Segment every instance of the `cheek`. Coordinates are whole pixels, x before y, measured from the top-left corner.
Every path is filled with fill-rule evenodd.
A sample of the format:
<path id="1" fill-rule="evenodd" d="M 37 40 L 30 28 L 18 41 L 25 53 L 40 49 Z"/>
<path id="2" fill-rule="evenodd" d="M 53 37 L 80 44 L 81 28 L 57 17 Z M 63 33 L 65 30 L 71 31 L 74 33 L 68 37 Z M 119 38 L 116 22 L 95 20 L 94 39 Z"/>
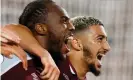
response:
<path id="1" fill-rule="evenodd" d="M 84 56 L 83 59 L 84 59 L 86 63 L 90 65 L 91 64 L 95 64 L 96 58 L 95 58 L 91 56 L 86 57 L 88 56 Z"/>
<path id="2" fill-rule="evenodd" d="M 56 23 L 51 24 L 53 25 L 48 25 L 52 28 L 49 29 L 55 32 L 53 33 L 58 33 L 56 34 L 64 32 L 65 30 L 64 24 Z"/>
<path id="3" fill-rule="evenodd" d="M 92 57 L 93 59 L 95 57 L 99 49 L 95 44 L 90 45 L 88 46 L 89 52 L 89 53 Z"/>
<path id="4" fill-rule="evenodd" d="M 94 42 L 93 41 L 90 45 L 90 49 L 92 54 L 95 56 L 96 56 L 101 47 L 100 46 L 98 43 Z"/>
<path id="5" fill-rule="evenodd" d="M 90 44 L 92 45 L 89 45 L 87 49 L 89 50 L 85 51 L 84 52 L 83 54 L 85 55 L 83 55 L 86 60 L 89 64 L 93 64 L 92 63 L 94 64 L 97 59 L 97 56 L 96 56 L 99 50 L 98 46 L 97 48 L 95 44 Z"/>
<path id="6" fill-rule="evenodd" d="M 60 35 L 61 31 L 59 28 L 54 28 L 50 30 L 50 36 L 52 34 L 53 39 L 54 38 L 58 38 L 61 34 Z"/>
<path id="7" fill-rule="evenodd" d="M 59 35 L 64 35 L 62 34 L 66 33 L 66 29 L 62 26 L 64 25 L 59 25 L 57 29 L 56 27 L 56 33 Z"/>
<path id="8" fill-rule="evenodd" d="M 89 51 L 84 51 L 83 55 L 83 59 L 89 64 L 90 64 L 94 63 L 95 59 L 96 59 L 94 54 L 93 54 L 91 50 L 87 50 Z"/>

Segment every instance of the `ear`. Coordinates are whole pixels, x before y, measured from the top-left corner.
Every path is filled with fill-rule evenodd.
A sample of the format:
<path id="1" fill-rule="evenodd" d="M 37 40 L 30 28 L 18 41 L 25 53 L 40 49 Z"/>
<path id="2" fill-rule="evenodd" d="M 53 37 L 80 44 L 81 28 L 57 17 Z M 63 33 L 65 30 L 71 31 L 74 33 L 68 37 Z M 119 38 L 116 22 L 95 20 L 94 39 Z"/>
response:
<path id="1" fill-rule="evenodd" d="M 38 34 L 42 35 L 46 35 L 48 33 L 47 26 L 47 25 L 39 23 L 35 24 L 35 29 Z"/>
<path id="2" fill-rule="evenodd" d="M 73 39 L 71 42 L 72 47 L 76 50 L 79 51 L 83 49 L 83 47 L 81 41 L 78 39 Z"/>

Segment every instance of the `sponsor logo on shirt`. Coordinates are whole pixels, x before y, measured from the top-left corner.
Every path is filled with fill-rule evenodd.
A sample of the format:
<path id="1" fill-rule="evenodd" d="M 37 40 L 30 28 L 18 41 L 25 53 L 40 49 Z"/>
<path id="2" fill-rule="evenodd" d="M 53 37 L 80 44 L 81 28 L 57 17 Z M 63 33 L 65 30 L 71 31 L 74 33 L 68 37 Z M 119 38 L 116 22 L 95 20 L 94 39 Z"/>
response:
<path id="1" fill-rule="evenodd" d="M 64 73 L 63 74 L 63 75 L 66 80 L 70 80 L 68 76 Z"/>
<path id="2" fill-rule="evenodd" d="M 37 73 L 33 73 L 31 74 L 25 78 L 27 79 L 25 80 L 40 80 L 39 77 L 35 74 Z"/>

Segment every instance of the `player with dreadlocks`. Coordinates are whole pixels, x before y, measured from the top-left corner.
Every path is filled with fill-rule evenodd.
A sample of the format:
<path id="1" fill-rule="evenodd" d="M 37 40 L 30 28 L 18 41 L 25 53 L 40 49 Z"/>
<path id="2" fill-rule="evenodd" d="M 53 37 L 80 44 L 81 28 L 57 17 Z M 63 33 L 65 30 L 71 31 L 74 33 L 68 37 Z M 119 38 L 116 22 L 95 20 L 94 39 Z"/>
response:
<path id="1" fill-rule="evenodd" d="M 43 63 L 43 68 L 41 73 L 40 75 L 42 79 L 58 80 L 59 75 L 59 71 L 53 60 L 48 52 L 49 51 L 52 55 L 56 55 L 54 57 L 54 59 L 58 59 L 57 55 L 59 55 L 60 51 L 63 51 L 65 53 L 69 51 L 68 47 L 66 46 L 66 42 L 68 37 L 71 36 L 71 30 L 75 29 L 74 28 L 74 27 L 70 21 L 70 19 L 66 11 L 62 8 L 57 5 L 51 0 L 37 0 L 32 2 L 27 5 L 19 19 L 19 23 L 23 25 L 11 25 L 7 27 L 10 30 L 18 34 L 21 40 L 20 44 L 21 46 L 22 47 L 31 54 L 38 56 L 40 58 L 42 65 Z M 12 80 L 22 80 L 29 79 L 29 78 L 33 80 L 33 78 L 39 79 L 39 77 L 35 71 L 35 66 L 34 65 L 32 61 L 32 58 L 28 55 L 27 54 L 28 60 L 31 60 L 31 63 L 29 63 L 28 70 L 26 71 L 22 70 L 20 60 L 17 59 L 17 60 L 10 62 L 11 63 L 10 68 L 6 69 L 3 73 L 2 75 L 2 79 L 8 79 L 10 78 Z M 9 61 L 7 60 L 3 60 L 6 61 L 2 63 L 3 67 Z M 16 73 L 19 72 L 22 74 L 18 74 L 16 75 L 10 73 Z M 30 33 L 29 29 L 28 31 L 26 27 L 28 27 L 31 31 Z M 21 71 L 17 71 L 17 70 L 19 67 Z M 34 71 L 30 70 L 29 68 L 33 69 Z M 13 67 L 12 65 L 13 63 Z M 24 71 L 24 75 L 23 73 Z"/>

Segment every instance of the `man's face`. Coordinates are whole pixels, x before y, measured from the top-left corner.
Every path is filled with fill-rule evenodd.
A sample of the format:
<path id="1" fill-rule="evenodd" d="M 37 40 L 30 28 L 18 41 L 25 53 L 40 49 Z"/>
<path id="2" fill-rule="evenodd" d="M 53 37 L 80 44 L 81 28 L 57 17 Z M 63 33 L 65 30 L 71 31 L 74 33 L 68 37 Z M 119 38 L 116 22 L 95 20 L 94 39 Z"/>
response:
<path id="1" fill-rule="evenodd" d="M 54 45 L 53 49 L 57 51 L 59 51 L 61 48 L 61 46 L 65 45 L 65 41 L 68 39 L 66 38 L 72 35 L 71 32 L 73 29 L 74 31 L 74 27 L 70 20 L 70 19 L 66 11 L 58 6 L 54 4 L 50 4 L 52 5 L 48 5 L 49 10 L 48 12 L 48 16 L 46 24 L 48 25 L 49 31 L 49 38 L 52 44 L 50 45 Z"/>
<path id="2" fill-rule="evenodd" d="M 103 27 L 104 26 L 96 25 L 92 25 L 94 26 L 90 26 L 89 29 L 82 33 L 85 33 L 81 35 L 85 35 L 80 39 L 82 40 L 83 48 L 84 54 L 83 52 L 83 57 L 85 61 L 86 62 L 87 62 L 89 70 L 97 76 L 100 74 L 101 70 L 101 65 L 102 67 L 101 61 L 102 57 L 110 50 L 110 47 L 107 40 L 107 36 L 105 31 Z"/>

